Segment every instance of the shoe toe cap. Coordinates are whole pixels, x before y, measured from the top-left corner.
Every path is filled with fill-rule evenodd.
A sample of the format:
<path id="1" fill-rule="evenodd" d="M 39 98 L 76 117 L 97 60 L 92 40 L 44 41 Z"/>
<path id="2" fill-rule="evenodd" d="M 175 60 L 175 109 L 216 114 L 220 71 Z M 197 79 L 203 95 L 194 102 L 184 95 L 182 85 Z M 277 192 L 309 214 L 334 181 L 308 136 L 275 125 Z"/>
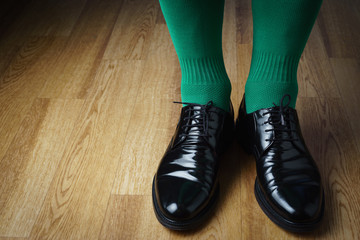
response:
<path id="1" fill-rule="evenodd" d="M 319 217 L 321 213 L 323 194 L 321 187 L 312 185 L 303 185 L 287 186 L 280 187 L 277 191 L 273 191 L 272 198 L 275 203 L 277 209 L 279 209 L 280 214 L 287 219 L 291 221 L 298 222 L 311 222 L 315 220 Z"/>
<path id="2" fill-rule="evenodd" d="M 168 218 L 174 220 L 179 221 L 187 220 L 192 218 L 200 212 L 204 207 L 206 205 L 209 194 L 199 183 L 195 182 L 185 182 L 180 180 L 174 179 L 163 179 L 165 180 L 157 181 L 156 187 L 156 195 L 157 203 L 161 210 L 164 215 Z"/>

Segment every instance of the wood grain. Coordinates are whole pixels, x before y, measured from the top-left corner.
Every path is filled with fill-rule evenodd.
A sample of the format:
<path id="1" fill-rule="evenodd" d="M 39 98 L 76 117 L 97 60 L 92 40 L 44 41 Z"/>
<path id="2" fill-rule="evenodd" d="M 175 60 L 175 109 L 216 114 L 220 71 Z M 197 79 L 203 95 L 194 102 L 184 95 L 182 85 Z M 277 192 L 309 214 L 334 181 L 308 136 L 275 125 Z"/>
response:
<path id="1" fill-rule="evenodd" d="M 253 24 L 251 8 L 251 0 L 244 0 L 242 1 L 232 1 L 235 3 L 236 19 L 234 19 L 236 22 L 236 31 L 234 31 L 236 34 L 236 42 L 239 44 L 252 44 L 252 38 L 253 32 L 252 30 Z"/>
<path id="2" fill-rule="evenodd" d="M 170 141 L 171 136 L 177 123 L 181 105 L 171 102 L 180 100 L 180 69 L 176 67 L 177 59 L 175 52 L 171 43 L 170 36 L 166 29 L 166 25 L 158 25 L 154 31 L 152 45 L 148 53 L 152 55 L 152 58 L 146 61 L 140 87 L 138 93 L 132 113 L 124 147 L 121 157 L 112 193 L 115 194 L 151 194 L 151 183 L 158 164 L 168 144 L 158 144 L 160 141 L 164 143 Z M 168 58 L 162 58 L 164 54 Z M 169 62 L 175 63 L 169 66 Z"/>
<path id="3" fill-rule="evenodd" d="M 49 74 L 53 69 L 58 52 L 63 46 L 64 42 L 64 38 L 44 37 L 33 37 L 26 42 L 25 43 L 12 59 L 8 67 L 4 72 L 0 73 L 0 92 L 1 96 L 26 98 L 37 97 Z"/>
<path id="4" fill-rule="evenodd" d="M 360 155 L 354 138 L 354 134 L 349 123 L 346 113 L 344 112 L 343 105 L 339 99 L 327 98 L 301 98 L 299 101 L 299 108 L 300 120 L 304 137 L 311 152 L 320 169 L 325 190 L 325 202 L 326 208 L 323 229 L 320 229 L 324 239 L 331 236 L 337 239 L 359 239 L 359 223 L 355 219 L 359 218 L 360 210 L 360 206 L 357 204 L 360 197 L 359 191 L 353 191 L 358 188 L 358 184 L 360 180 L 360 166 L 356 162 Z"/>
<path id="5" fill-rule="evenodd" d="M 103 225 L 99 238 L 107 240 L 114 239 L 129 239 L 139 240 L 151 238 L 154 239 L 169 239 L 171 232 L 163 229 L 162 225 L 158 224 L 156 217 L 153 213 L 151 195 L 111 195 Z"/>
<path id="6" fill-rule="evenodd" d="M 85 102 L 73 131 L 70 136 L 71 140 L 66 144 L 66 150 L 61 157 L 61 163 L 50 187 L 47 196 L 31 234 L 31 239 L 46 238 L 67 238 L 94 239 L 99 235 L 115 175 L 116 167 L 125 142 L 125 138 L 132 109 L 122 107 L 128 99 L 133 101 L 136 96 L 136 91 L 139 87 L 142 62 L 120 63 L 114 63 L 107 61 L 102 64 L 96 77 L 99 83 L 94 97 Z M 127 71 L 130 66 L 139 71 Z"/>
<path id="7" fill-rule="evenodd" d="M 0 240 L 26 240 L 27 238 L 12 237 L 0 237 Z"/>
<path id="8" fill-rule="evenodd" d="M 18 0 L 20 1 L 7 1 L 12 3 L 8 7 L 4 7 L 5 12 L 1 15 L 2 19 L 0 27 L 0 52 L 6 52 L 16 47 L 20 47 L 30 39 L 35 36 L 69 36 L 75 23 L 83 9 L 86 0 L 80 0 L 74 1 L 70 0 L 58 1 L 55 0 L 41 1 Z M 6 5 L 7 0 L 1 3 Z"/>
<path id="9" fill-rule="evenodd" d="M 0 182 L 2 183 L 0 189 L 0 223 L 0 236 L 20 237 L 24 237 L 28 236 L 32 228 L 59 163 L 61 155 L 65 149 L 65 143 L 69 140 L 68 132 L 72 130 L 79 111 L 83 103 L 81 100 L 73 101 L 42 99 L 36 99 L 24 118 L 4 157 L 0 160 Z"/>
<path id="10" fill-rule="evenodd" d="M 60 56 L 56 59 L 57 65 L 55 69 L 49 74 L 49 78 L 41 89 L 39 97 L 46 98 L 68 98 L 85 99 L 92 85 L 96 71 L 99 66 L 116 19 L 121 7 L 122 2 L 109 0 L 105 1 L 95 0 L 90 0 L 86 5 L 74 27 L 72 36 L 67 42 L 65 47 L 61 52 Z"/>
<path id="11" fill-rule="evenodd" d="M 157 2 L 145 0 L 125 0 L 113 30 L 111 37 L 104 55 L 104 59 L 146 59 L 150 44 L 151 44 L 151 37 L 159 10 L 159 6 Z"/>
<path id="12" fill-rule="evenodd" d="M 2 159 L 11 143 L 17 132 L 17 131 L 30 108 L 34 99 L 19 98 L 13 99 L 15 98 L 10 98 L 0 97 L 0 102 L 8 104 L 1 104 L 0 107 L 0 159 Z"/>
<path id="13" fill-rule="evenodd" d="M 232 30 L 236 28 L 236 13 L 235 2 L 230 1 L 226 1 L 224 8 L 223 32 L 222 37 L 224 39 L 233 39 L 233 41 L 223 41 L 223 49 L 224 61 L 227 73 L 232 85 L 232 100 L 231 98 L 233 104 L 237 104 L 238 101 L 236 91 L 238 90 L 238 86 L 241 79 L 238 78 L 237 57 L 237 44 L 235 40 L 236 38 L 236 32 Z"/>
<path id="14" fill-rule="evenodd" d="M 335 79 L 328 56 L 325 49 L 323 41 L 321 37 L 319 28 L 317 24 L 315 24 L 304 51 L 299 64 L 298 77 L 299 93 L 299 97 L 326 97 L 339 98 L 339 93 L 336 84 Z"/>
<path id="15" fill-rule="evenodd" d="M 237 47 L 237 61 L 238 77 L 239 81 L 235 84 L 237 84 L 237 88 L 234 88 L 233 94 L 236 99 L 237 106 L 239 106 L 243 97 L 244 94 L 246 81 L 248 76 L 251 63 L 248 59 L 251 59 L 252 53 L 252 44 L 238 44 Z"/>
<path id="16" fill-rule="evenodd" d="M 360 153 L 360 124 L 357 123 L 360 117 L 359 105 L 360 101 L 360 83 L 359 79 L 360 73 L 360 63 L 358 59 L 354 59 L 348 58 L 349 59 L 337 58 L 332 58 L 331 61 L 332 67 L 335 75 L 336 81 L 339 91 L 342 96 L 346 95 L 346 97 L 342 98 L 342 102 L 347 115 L 354 134 L 355 138 L 357 142 L 353 144 L 356 144 Z"/>
<path id="17" fill-rule="evenodd" d="M 359 0 L 346 0 L 342 1 L 332 0 L 324 1 L 317 21 L 320 23 L 322 36 L 326 47 L 327 54 L 331 57 L 353 57 L 358 58 L 360 54 L 360 42 L 356 39 L 360 39 L 360 33 L 359 29 L 360 23 L 360 15 Z"/>
<path id="18" fill-rule="evenodd" d="M 360 101 L 360 44 L 359 39 L 360 9 L 358 0 L 329 0 L 324 2 L 300 62 L 298 73 L 299 93 L 297 108 L 304 137 L 308 147 L 320 169 L 326 198 L 325 218 L 319 229 L 307 235 L 292 234 L 282 230 L 266 217 L 256 202 L 253 189 L 256 173 L 254 157 L 246 153 L 235 140 L 221 160 L 220 177 L 220 199 L 212 215 L 202 228 L 188 232 L 173 232 L 163 227 L 156 219 L 152 206 L 151 191 L 152 179 L 177 123 L 181 106 L 171 102 L 181 100 L 180 90 L 181 72 L 177 56 L 157 0 L 30 0 L 17 0 L 0 2 L 0 239 L 182 239 L 360 239 L 360 225 L 360 164 L 360 111 L 358 106 Z M 223 50 L 225 63 L 232 85 L 232 101 L 236 113 L 242 97 L 251 62 L 252 40 L 252 23 L 251 0 L 227 0 L 225 4 L 223 31 Z"/>

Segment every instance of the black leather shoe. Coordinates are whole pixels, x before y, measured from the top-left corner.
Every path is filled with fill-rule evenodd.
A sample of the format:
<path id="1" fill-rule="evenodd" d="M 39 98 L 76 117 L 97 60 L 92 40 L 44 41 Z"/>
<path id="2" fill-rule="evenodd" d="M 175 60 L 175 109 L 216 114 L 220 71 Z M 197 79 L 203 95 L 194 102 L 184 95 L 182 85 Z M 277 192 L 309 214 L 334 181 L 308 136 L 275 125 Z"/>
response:
<path id="1" fill-rule="evenodd" d="M 224 152 L 225 148 L 232 140 L 234 125 L 234 119 L 232 105 L 230 113 L 213 106 L 211 101 L 207 105 L 189 104 L 182 108 L 181 115 L 174 135 L 161 161 L 153 182 L 153 201 L 155 214 L 160 223 L 173 230 L 187 230 L 195 228 L 205 221 L 214 207 L 219 195 L 218 171 L 220 154 Z"/>
<path id="2" fill-rule="evenodd" d="M 236 122 L 236 134 L 244 148 L 254 154 L 256 159 L 257 177 L 255 184 L 255 196 L 261 208 L 270 219 L 284 229 L 295 232 L 304 232 L 312 230 L 319 224 L 322 218 L 324 209 L 324 202 L 323 189 L 319 171 L 304 142 L 301 132 L 297 115 L 296 110 L 288 106 L 290 102 L 290 96 L 286 95 L 282 98 L 280 106 L 276 106 L 269 108 L 259 110 L 249 114 L 246 113 L 245 100 L 243 99 L 239 111 L 239 116 Z M 287 96 L 289 98 L 288 103 L 283 104 Z"/>

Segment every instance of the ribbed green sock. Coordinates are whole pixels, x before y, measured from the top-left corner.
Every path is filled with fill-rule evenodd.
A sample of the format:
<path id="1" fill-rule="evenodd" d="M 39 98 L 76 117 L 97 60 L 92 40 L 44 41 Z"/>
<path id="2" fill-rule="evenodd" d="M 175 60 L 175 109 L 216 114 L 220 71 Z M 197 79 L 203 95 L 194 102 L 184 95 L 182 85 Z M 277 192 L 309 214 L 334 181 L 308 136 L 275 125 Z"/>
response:
<path id="1" fill-rule="evenodd" d="M 291 98 L 290 106 L 295 108 L 298 91 L 297 78 L 297 71 L 299 60 L 311 31 L 323 0 L 252 0 L 253 26 L 253 51 L 250 72 L 245 87 L 245 99 L 247 112 L 250 113 L 260 109 L 272 107 L 273 103 L 278 104 L 284 94 L 290 94 Z"/>
<path id="2" fill-rule="evenodd" d="M 191 103 L 206 104 L 209 100 L 213 101 L 214 105 L 228 111 L 231 91 L 231 84 L 225 69 L 222 52 L 222 29 L 224 5 L 224 0 L 160 0 L 161 8 L 165 19 L 176 51 L 179 59 L 182 74 L 181 85 L 181 93 L 182 101 Z"/>

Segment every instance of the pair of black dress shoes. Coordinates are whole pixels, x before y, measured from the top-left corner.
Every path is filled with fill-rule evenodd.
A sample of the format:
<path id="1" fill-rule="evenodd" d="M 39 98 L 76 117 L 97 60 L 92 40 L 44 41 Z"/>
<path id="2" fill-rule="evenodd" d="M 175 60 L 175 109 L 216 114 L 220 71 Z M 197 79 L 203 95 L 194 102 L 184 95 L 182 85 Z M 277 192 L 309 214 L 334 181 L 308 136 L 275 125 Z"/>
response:
<path id="1" fill-rule="evenodd" d="M 156 216 L 160 223 L 173 230 L 189 230 L 197 227 L 205 221 L 213 209 L 219 197 L 219 186 L 218 173 L 220 157 L 235 135 L 246 150 L 254 154 L 256 159 L 257 177 L 255 183 L 255 196 L 264 213 L 275 223 L 284 229 L 295 232 L 305 232 L 315 229 L 322 219 L 324 208 L 324 198 L 319 171 L 306 146 L 302 136 L 296 111 L 283 102 L 290 95 L 285 95 L 281 101 L 280 106 L 263 109 L 247 114 L 244 99 L 240 106 L 238 119 L 235 127 L 233 108 L 228 112 L 213 106 L 211 101 L 207 105 L 189 104 L 182 108 L 180 119 L 173 137 L 161 161 L 153 181 L 153 203 Z"/>

